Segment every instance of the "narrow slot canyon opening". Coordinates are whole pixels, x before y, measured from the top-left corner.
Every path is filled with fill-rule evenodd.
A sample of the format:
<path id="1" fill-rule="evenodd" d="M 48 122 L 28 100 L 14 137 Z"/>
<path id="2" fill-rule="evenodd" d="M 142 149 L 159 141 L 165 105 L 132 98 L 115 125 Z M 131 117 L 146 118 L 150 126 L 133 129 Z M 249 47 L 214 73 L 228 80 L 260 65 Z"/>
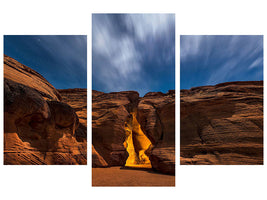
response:
<path id="1" fill-rule="evenodd" d="M 143 132 L 136 118 L 136 113 L 132 112 L 129 118 L 125 123 L 126 141 L 125 139 L 124 145 L 129 155 L 126 161 L 125 167 L 147 168 L 152 168 L 151 163 L 149 159 L 149 154 L 151 150 L 152 146 L 152 144 L 145 134 Z"/>

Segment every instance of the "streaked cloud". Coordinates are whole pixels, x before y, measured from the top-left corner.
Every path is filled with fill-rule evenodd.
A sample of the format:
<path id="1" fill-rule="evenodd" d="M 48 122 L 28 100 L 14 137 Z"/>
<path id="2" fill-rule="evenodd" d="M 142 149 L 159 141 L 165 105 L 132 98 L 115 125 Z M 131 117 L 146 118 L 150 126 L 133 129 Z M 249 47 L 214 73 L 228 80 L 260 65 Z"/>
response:
<path id="1" fill-rule="evenodd" d="M 212 85 L 223 82 L 231 81 L 262 80 L 263 78 L 263 36 L 247 36 L 243 35 L 239 36 L 237 35 L 219 36 L 207 35 L 199 36 L 191 35 L 185 36 L 181 36 L 181 50 L 180 48 L 181 56 L 181 88 L 187 88 L 204 85 Z"/>
<path id="2" fill-rule="evenodd" d="M 248 68 L 251 69 L 253 68 L 262 66 L 263 62 L 263 58 L 261 57 L 260 57 L 255 60 L 253 62 Z"/>
<path id="3" fill-rule="evenodd" d="M 175 46 L 174 31 L 175 24 L 174 21 L 174 15 L 170 14 L 93 14 L 92 43 L 93 67 L 93 89 L 108 92 L 114 91 L 133 90 L 139 91 L 142 95 L 147 92 L 157 90 L 155 91 L 167 90 L 164 88 L 174 89 L 174 78 L 170 77 L 168 79 L 173 79 L 173 83 L 163 83 L 163 81 L 174 69 Z M 166 71 L 165 67 L 170 67 L 169 72 Z M 160 71 L 163 78 L 160 77 Z"/>

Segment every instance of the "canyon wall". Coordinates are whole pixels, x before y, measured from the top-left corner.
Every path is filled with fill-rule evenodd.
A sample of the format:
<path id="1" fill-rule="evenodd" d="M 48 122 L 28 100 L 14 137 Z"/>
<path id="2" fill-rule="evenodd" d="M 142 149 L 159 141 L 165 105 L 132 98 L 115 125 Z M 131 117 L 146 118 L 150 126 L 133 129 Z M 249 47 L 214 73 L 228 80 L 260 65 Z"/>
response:
<path id="1" fill-rule="evenodd" d="M 237 165 L 256 164 L 263 164 L 263 81 L 246 81 L 244 82 L 232 82 L 224 83 L 213 86 L 206 86 L 193 88 L 189 90 L 181 90 L 180 121 L 181 128 L 180 139 L 181 164 L 219 164 L 228 165 L 233 164 Z"/>
<path id="2" fill-rule="evenodd" d="M 121 166 L 138 167 L 151 167 L 159 172 L 171 174 L 175 174 L 175 91 L 170 91 L 165 94 L 158 92 L 146 94 L 144 97 L 139 97 L 138 93 L 134 91 L 119 92 L 105 93 L 92 90 L 92 128 L 93 154 L 93 167 Z"/>
<path id="3" fill-rule="evenodd" d="M 79 119 L 81 114 L 78 112 L 79 118 L 74 110 L 69 104 L 74 100 L 63 100 L 66 96 L 63 90 L 61 93 L 57 90 L 42 76 L 39 73 L 8 56 L 4 56 L 4 164 L 69 164 L 86 164 L 87 160 L 86 127 L 86 123 L 83 123 L 83 119 Z M 83 102 L 86 96 L 82 96 Z M 83 126 L 78 122 L 81 121 Z"/>

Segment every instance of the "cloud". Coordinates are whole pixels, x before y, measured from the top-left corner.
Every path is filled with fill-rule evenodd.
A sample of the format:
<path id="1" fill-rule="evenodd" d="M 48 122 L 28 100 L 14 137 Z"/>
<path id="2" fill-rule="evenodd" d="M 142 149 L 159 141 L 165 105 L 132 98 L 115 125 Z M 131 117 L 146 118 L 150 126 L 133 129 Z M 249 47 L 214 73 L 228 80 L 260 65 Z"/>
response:
<path id="1" fill-rule="evenodd" d="M 158 37 L 161 35 L 168 35 L 168 32 L 171 28 L 175 22 L 174 15 L 166 14 L 132 14 L 130 15 L 126 15 L 125 21 L 127 26 L 131 31 L 135 33 L 135 34 L 139 41 L 145 42 L 148 36 L 153 38 Z"/>
<path id="2" fill-rule="evenodd" d="M 260 69 L 263 67 L 263 36 L 248 36 L 244 35 L 226 36 L 203 35 L 197 36 L 185 36 L 181 36 L 181 57 L 180 55 L 181 63 L 181 87 L 188 88 L 195 86 L 207 85 L 230 81 L 241 80 L 258 80 L 263 79 L 263 70 Z M 251 72 L 250 70 L 258 68 L 258 71 Z"/>
<path id="3" fill-rule="evenodd" d="M 256 67 L 260 67 L 261 66 L 263 62 L 263 58 L 261 57 L 260 57 L 255 60 L 253 62 L 248 68 L 251 69 Z"/>
<path id="4" fill-rule="evenodd" d="M 128 90 L 136 90 L 144 92 L 151 90 L 151 85 L 156 83 L 147 72 L 150 65 L 158 60 L 159 64 L 171 62 L 174 57 L 174 42 L 167 39 L 173 29 L 174 33 L 174 15 L 162 14 L 93 14 L 92 33 L 93 76 L 93 89 L 100 90 L 106 92 Z M 159 45 L 164 43 L 161 51 Z M 173 43 L 173 47 L 170 47 L 169 43 Z M 164 58 L 160 56 L 164 54 Z"/>
<path id="5" fill-rule="evenodd" d="M 204 40 L 204 36 L 181 36 L 180 49 L 181 49 L 180 54 L 180 59 L 184 61 L 185 61 L 190 58 L 199 54 L 200 52 L 200 45 L 203 40 Z"/>
<path id="6" fill-rule="evenodd" d="M 93 15 L 93 37 L 92 41 L 93 47 L 93 77 L 99 80 L 108 90 L 112 90 L 115 88 L 121 89 L 123 84 L 125 84 L 127 77 L 131 80 L 130 75 L 135 75 L 140 69 L 140 64 L 138 60 L 140 56 L 138 52 L 135 48 L 133 41 L 126 35 L 121 35 L 121 37 L 118 37 L 117 33 L 114 32 L 113 28 L 112 20 L 106 15 Z M 117 81 L 122 81 L 120 83 Z"/>
<path id="7" fill-rule="evenodd" d="M 206 83 L 207 85 L 211 85 L 219 83 L 224 82 L 225 78 L 226 80 L 230 73 L 231 74 L 233 69 L 237 66 L 238 62 L 237 60 L 233 59 L 232 60 L 228 60 L 215 71 L 210 77 Z"/>

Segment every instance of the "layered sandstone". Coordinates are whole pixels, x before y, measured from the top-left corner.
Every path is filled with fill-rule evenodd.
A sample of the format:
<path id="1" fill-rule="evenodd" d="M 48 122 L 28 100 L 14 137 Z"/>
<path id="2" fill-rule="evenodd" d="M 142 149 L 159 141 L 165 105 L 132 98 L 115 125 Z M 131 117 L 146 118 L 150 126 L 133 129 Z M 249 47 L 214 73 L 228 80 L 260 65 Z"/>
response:
<path id="1" fill-rule="evenodd" d="M 137 104 L 139 97 L 138 93 L 133 91 L 116 93 L 108 93 L 108 94 L 95 91 L 92 91 L 92 140 L 95 150 L 102 156 L 109 166 L 124 165 L 128 156 L 124 143 L 126 139 L 126 135 L 124 126 L 126 121 L 133 109 Z"/>
<path id="2" fill-rule="evenodd" d="M 141 125 L 144 132 L 151 141 L 153 146 L 149 155 L 152 167 L 153 168 L 158 171 L 169 174 L 175 174 L 175 91 L 171 89 L 168 93 L 164 94 L 160 92 L 152 92 L 145 95 L 140 101 L 138 105 L 138 120 Z"/>
<path id="3" fill-rule="evenodd" d="M 42 95 L 44 99 L 52 99 L 50 100 L 60 101 L 61 97 L 58 91 L 40 74 L 34 70 L 20 63 L 14 59 L 8 56 L 4 55 L 4 78 L 15 82 L 19 84 L 25 85 L 34 90 L 38 91 L 38 93 Z"/>
<path id="4" fill-rule="evenodd" d="M 86 142 L 87 140 L 87 89 L 77 88 L 73 89 L 58 89 L 59 92 L 62 98 L 62 102 L 66 103 L 72 107 L 76 113 L 79 119 L 79 129 L 76 130 L 75 135 L 75 136 L 78 141 L 82 141 Z"/>
<path id="5" fill-rule="evenodd" d="M 247 81 L 245 82 L 232 82 L 224 83 L 213 86 L 206 86 L 193 88 L 189 90 L 181 90 L 181 130 L 180 139 L 181 145 L 180 149 L 181 153 L 181 164 L 222 164 L 226 165 L 231 164 L 241 165 L 254 164 L 263 164 L 263 81 Z"/>
<path id="6" fill-rule="evenodd" d="M 144 97 L 139 97 L 138 93 L 133 91 L 105 93 L 92 90 L 92 133 L 93 145 L 100 158 L 96 159 L 96 154 L 93 154 L 93 166 L 96 166 L 94 159 L 98 161 L 104 159 L 108 166 L 116 166 L 139 167 L 145 168 L 150 167 L 162 173 L 175 174 L 175 91 L 170 91 L 165 94 L 158 92 L 146 94 Z"/>
<path id="7" fill-rule="evenodd" d="M 34 70 L 26 66 L 7 56 L 4 56 L 4 164 L 86 164 L 87 160 L 86 155 L 86 136 L 77 137 L 77 133 L 82 132 L 86 135 L 80 125 L 78 116 L 73 108 L 68 104 L 61 101 L 62 98 L 60 94 L 47 80 Z"/>

